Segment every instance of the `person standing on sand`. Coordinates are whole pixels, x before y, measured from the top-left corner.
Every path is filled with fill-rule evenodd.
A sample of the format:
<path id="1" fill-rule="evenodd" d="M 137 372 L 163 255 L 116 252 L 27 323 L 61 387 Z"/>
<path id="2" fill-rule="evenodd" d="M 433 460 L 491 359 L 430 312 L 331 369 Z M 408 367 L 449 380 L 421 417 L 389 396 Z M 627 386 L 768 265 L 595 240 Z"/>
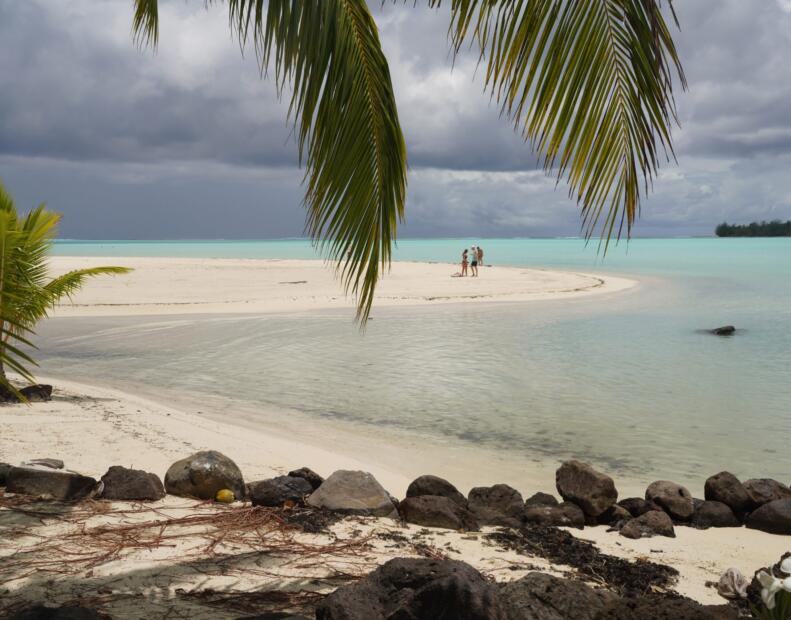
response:
<path id="1" fill-rule="evenodd" d="M 471 274 L 472 277 L 478 277 L 478 271 L 477 267 L 478 263 L 478 250 L 476 246 L 472 246 L 471 253 L 471 260 L 470 264 Z"/>
<path id="2" fill-rule="evenodd" d="M 461 271 L 461 276 L 463 277 L 467 275 L 468 263 L 468 249 L 465 248 L 462 254 Z"/>
<path id="3" fill-rule="evenodd" d="M 479 266 L 483 266 L 483 258 L 484 254 L 483 250 L 479 245 L 477 248 L 477 261 Z"/>

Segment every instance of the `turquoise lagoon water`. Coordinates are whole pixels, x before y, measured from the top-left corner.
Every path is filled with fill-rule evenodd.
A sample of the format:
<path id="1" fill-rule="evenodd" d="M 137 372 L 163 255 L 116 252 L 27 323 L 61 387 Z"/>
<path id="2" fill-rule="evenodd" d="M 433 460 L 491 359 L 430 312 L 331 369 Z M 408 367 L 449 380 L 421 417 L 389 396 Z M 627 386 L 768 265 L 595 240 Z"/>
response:
<path id="1" fill-rule="evenodd" d="M 579 239 L 480 239 L 488 261 L 502 265 L 534 266 L 618 273 L 637 278 L 642 286 L 627 293 L 553 302 L 375 309 L 367 331 L 362 335 L 345 311 L 320 311 L 298 315 L 79 318 L 50 320 L 40 331 L 42 374 L 60 375 L 77 381 L 98 382 L 165 395 L 189 394 L 208 403 L 215 398 L 229 412 L 233 403 L 260 415 L 261 423 L 277 423 L 275 411 L 293 411 L 309 419 L 396 437 L 428 438 L 453 448 L 483 447 L 515 460 L 554 461 L 575 455 L 633 479 L 669 478 L 694 484 L 724 468 L 744 477 L 772 476 L 791 483 L 791 239 L 637 239 L 610 249 L 606 258 Z M 58 242 L 56 253 L 74 255 L 279 258 L 316 258 L 310 244 L 303 240 L 276 241 Z M 474 239 L 402 240 L 395 253 L 395 260 L 452 261 Z M 740 331 L 728 339 L 701 333 L 701 329 L 734 323 Z"/>

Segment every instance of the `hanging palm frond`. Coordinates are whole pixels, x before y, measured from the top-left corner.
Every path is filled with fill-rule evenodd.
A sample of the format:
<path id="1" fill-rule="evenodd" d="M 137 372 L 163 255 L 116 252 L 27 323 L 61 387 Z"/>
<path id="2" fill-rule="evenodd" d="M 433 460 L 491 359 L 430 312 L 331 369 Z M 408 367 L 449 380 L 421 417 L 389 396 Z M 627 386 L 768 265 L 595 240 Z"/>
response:
<path id="1" fill-rule="evenodd" d="M 639 212 L 642 191 L 648 191 L 661 159 L 674 158 L 670 131 L 677 118 L 672 89 L 675 75 L 686 89 L 684 72 L 658 0 L 450 0 L 452 19 L 450 34 L 456 52 L 467 39 L 476 42 L 486 67 L 486 85 L 502 106 L 502 110 L 542 157 L 544 168 L 570 184 L 570 194 L 582 208 L 583 226 L 589 237 L 599 224 L 606 245 L 616 229 L 619 237 L 625 224 L 628 235 Z M 678 26 L 671 0 L 667 0 L 670 14 Z M 431 6 L 439 7 L 443 0 L 428 0 Z"/>

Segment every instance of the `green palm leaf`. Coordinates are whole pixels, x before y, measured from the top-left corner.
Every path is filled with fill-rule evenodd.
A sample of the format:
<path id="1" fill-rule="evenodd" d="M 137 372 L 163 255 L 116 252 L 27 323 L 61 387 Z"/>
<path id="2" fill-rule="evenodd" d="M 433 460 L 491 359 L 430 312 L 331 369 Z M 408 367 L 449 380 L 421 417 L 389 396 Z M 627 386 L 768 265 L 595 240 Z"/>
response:
<path id="1" fill-rule="evenodd" d="M 29 337 L 33 334 L 33 329 L 37 322 L 44 318 L 62 297 L 72 295 L 91 277 L 104 274 L 125 274 L 129 269 L 118 267 L 102 267 L 73 271 L 53 279 L 49 280 L 47 260 L 55 237 L 60 216 L 47 210 L 42 204 L 20 219 L 12 199 L 0 182 L 0 388 L 24 400 L 20 393 L 8 380 L 5 373 L 6 368 L 16 371 L 23 379 L 32 383 L 34 379 L 29 367 L 37 365 L 28 350 L 35 348 Z"/>
<path id="2" fill-rule="evenodd" d="M 367 320 L 381 267 L 389 265 L 397 224 L 403 217 L 406 188 L 406 149 L 399 121 L 388 65 L 381 49 L 377 28 L 364 0 L 323 0 L 317 3 L 292 0 L 228 0 L 231 25 L 243 43 L 253 42 L 263 70 L 272 65 L 280 92 L 290 83 L 292 90 L 290 113 L 294 120 L 301 162 L 306 163 L 306 185 L 307 229 L 323 253 L 337 262 L 346 289 L 358 296 L 358 319 Z M 134 29 L 138 39 L 156 41 L 157 12 L 155 0 L 136 0 Z"/>
<path id="3" fill-rule="evenodd" d="M 648 191 L 661 160 L 673 156 L 670 129 L 677 120 L 673 92 L 674 73 L 684 89 L 687 85 L 678 55 L 661 10 L 661 0 L 452 0 L 451 38 L 457 51 L 468 38 L 477 43 L 486 67 L 486 83 L 516 127 L 542 156 L 544 168 L 569 182 L 570 194 L 582 208 L 583 226 L 589 237 L 599 224 L 606 246 L 618 222 L 617 236 L 621 235 L 624 224 L 629 235 L 640 208 L 641 194 Z M 429 0 L 430 5 L 438 7 L 442 0 Z M 672 0 L 667 1 L 674 20 Z"/>

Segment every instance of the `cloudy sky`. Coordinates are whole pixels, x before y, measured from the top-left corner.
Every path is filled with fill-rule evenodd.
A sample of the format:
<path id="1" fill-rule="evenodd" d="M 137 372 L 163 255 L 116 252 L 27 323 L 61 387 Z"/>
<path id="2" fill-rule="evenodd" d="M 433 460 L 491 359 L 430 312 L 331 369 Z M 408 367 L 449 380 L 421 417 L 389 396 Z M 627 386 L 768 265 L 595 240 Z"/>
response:
<path id="1" fill-rule="evenodd" d="M 272 83 L 261 79 L 252 53 L 243 58 L 229 32 L 225 6 L 205 9 L 203 0 L 161 0 L 161 36 L 158 54 L 136 49 L 130 35 L 132 0 L 0 0 L 0 177 L 23 209 L 43 201 L 65 215 L 61 233 L 72 238 L 259 238 L 300 236 L 303 229 L 301 175 L 284 103 L 278 102 Z M 682 127 L 674 132 L 679 163 L 666 166 L 644 206 L 636 236 L 709 234 L 718 222 L 791 217 L 791 0 L 675 0 L 683 30 L 676 36 L 691 88 L 677 97 Z M 516 236 L 575 235 L 580 226 L 577 208 L 536 166 L 534 157 L 484 93 L 473 55 L 461 57 L 452 68 L 446 37 L 448 14 L 410 6 L 378 6 L 375 12 L 393 76 L 410 162 L 407 220 L 399 236 Z"/>

